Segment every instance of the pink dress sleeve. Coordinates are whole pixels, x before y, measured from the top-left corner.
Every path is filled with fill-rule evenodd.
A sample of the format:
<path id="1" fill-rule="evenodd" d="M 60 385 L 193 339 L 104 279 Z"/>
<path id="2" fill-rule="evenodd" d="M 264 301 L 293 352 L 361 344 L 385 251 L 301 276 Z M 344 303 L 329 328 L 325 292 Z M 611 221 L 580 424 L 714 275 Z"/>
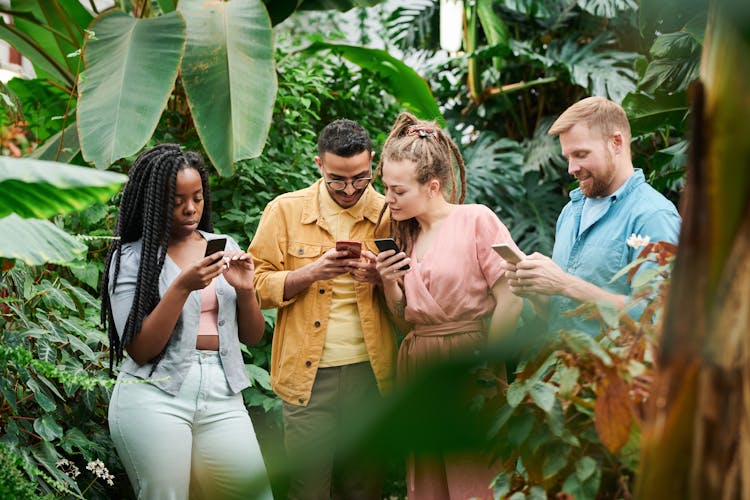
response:
<path id="1" fill-rule="evenodd" d="M 505 261 L 492 249 L 492 244 L 497 244 L 504 243 L 518 250 L 518 248 L 512 238 L 509 231 L 493 211 L 483 205 L 472 205 L 475 209 L 476 215 L 474 228 L 475 232 L 476 249 L 478 261 L 486 282 L 490 288 L 505 274 L 500 265 Z"/>

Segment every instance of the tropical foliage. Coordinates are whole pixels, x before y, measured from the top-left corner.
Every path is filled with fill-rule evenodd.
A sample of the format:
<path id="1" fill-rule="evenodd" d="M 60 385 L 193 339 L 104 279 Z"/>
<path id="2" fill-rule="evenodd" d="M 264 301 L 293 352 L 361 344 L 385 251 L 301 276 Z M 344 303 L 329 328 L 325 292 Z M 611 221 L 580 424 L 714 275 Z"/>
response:
<path id="1" fill-rule="evenodd" d="M 0 495 L 16 487 L 17 495 L 129 497 L 129 486 L 106 433 L 107 343 L 98 324 L 97 286 L 119 198 L 111 198 L 126 177 L 103 169 L 125 172 L 140 149 L 169 140 L 203 152 L 218 174 L 211 177 L 215 226 L 247 246 L 266 203 L 279 194 L 306 186 L 316 175 L 313 161 L 317 131 L 330 120 L 344 115 L 360 121 L 373 134 L 377 150 L 400 108 L 444 123 L 461 145 L 467 164 L 469 200 L 493 207 L 524 251 L 551 251 L 556 217 L 572 187 L 556 141 L 545 133 L 553 117 L 583 95 L 605 95 L 622 102 L 633 124 L 635 160 L 655 186 L 676 201 L 683 186 L 687 147 L 687 87 L 698 76 L 707 12 L 706 1 L 516 0 L 465 2 L 464 50 L 455 55 L 439 50 L 437 40 L 438 1 L 399 2 L 315 0 L 200 2 L 194 0 L 123 3 L 106 13 L 87 11 L 75 0 L 40 1 L 11 0 L 14 24 L 0 23 L 0 36 L 32 60 L 39 79 L 13 81 L 0 89 L 6 114 L 0 120 L 3 155 L 31 158 L 0 160 L 0 231 L 17 237 L 0 239 L 3 275 L 0 287 L 0 367 L 0 477 Z M 654 363 L 650 355 L 662 318 L 655 314 L 661 298 L 636 323 L 625 318 L 617 329 L 612 311 L 590 307 L 575 313 L 598 315 L 608 326 L 596 342 L 572 332 L 555 343 L 528 345 L 492 421 L 495 451 L 507 465 L 495 483 L 497 496 L 537 498 L 557 491 L 588 499 L 603 494 L 629 496 L 638 460 L 638 436 L 643 413 L 627 394 L 642 369 Z M 393 420 L 372 421 L 376 445 L 401 453 L 383 434 L 404 442 L 434 435 L 416 405 L 438 396 L 422 385 L 394 400 Z M 279 400 L 270 392 L 268 370 L 269 337 L 243 354 L 254 386 L 244 393 L 246 404 L 276 438 Z M 334 14 L 315 10 L 355 8 L 356 26 L 373 25 L 375 31 L 344 40 Z M 115 477 L 113 486 L 86 465 L 100 458 Z M 387 491 L 396 496 L 403 494 L 399 468 Z M 668 249 L 656 248 L 655 258 L 665 266 Z M 94 164 L 97 169 L 48 163 Z M 457 431 L 444 439 L 460 440 L 467 436 Z M 266 317 L 269 331 L 275 318 L 269 311 Z M 534 330 L 533 320 L 526 318 L 526 332 Z"/>

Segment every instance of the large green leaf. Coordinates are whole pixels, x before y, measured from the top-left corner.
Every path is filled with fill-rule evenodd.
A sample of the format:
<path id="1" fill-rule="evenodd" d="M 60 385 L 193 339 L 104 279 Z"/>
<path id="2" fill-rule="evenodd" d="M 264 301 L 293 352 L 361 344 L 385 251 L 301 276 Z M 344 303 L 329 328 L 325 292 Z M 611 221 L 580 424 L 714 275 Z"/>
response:
<path id="1" fill-rule="evenodd" d="M 684 131 L 688 108 L 686 94 L 683 92 L 671 95 L 660 94 L 656 97 L 641 93 L 630 93 L 622 100 L 622 105 L 628 116 L 631 125 L 632 135 L 637 135 L 653 132 L 671 127 L 679 131 Z"/>
<path id="2" fill-rule="evenodd" d="M 83 157 L 100 168 L 106 168 L 118 159 L 137 153 L 151 137 L 173 88 L 185 43 L 185 23 L 176 12 L 149 19 L 135 19 L 121 12 L 115 11 L 100 17 L 92 27 L 97 36 L 87 42 L 85 56 L 87 68 L 79 80 L 80 95 L 77 113 Z"/>
<path id="3" fill-rule="evenodd" d="M 0 162 L 0 218 L 15 213 L 22 217 L 46 218 L 59 214 L 84 209 L 92 203 L 107 201 L 127 179 L 125 175 L 112 172 L 102 172 L 91 168 L 68 165 L 47 161 L 1 157 Z M 7 235 L 14 233 L 1 233 Z"/>
<path id="4" fill-rule="evenodd" d="M 80 144 L 78 138 L 77 122 L 73 121 L 63 130 L 55 134 L 51 137 L 43 144 L 36 148 L 29 157 L 37 160 L 56 161 L 65 163 L 68 162 L 80 152 Z"/>
<path id="5" fill-rule="evenodd" d="M 428 85 L 414 70 L 401 61 L 395 58 L 383 50 L 373 49 L 357 46 L 333 44 L 322 42 L 315 42 L 304 50 L 310 53 L 322 50 L 329 50 L 364 68 L 377 73 L 383 80 L 386 86 L 385 90 L 395 97 L 405 108 L 420 118 L 431 120 L 437 120 L 440 124 L 444 124 L 444 119 Z"/>
<path id="6" fill-rule="evenodd" d="M 686 32 L 677 32 L 662 35 L 656 38 L 650 50 L 651 55 L 654 59 L 649 64 L 639 86 L 648 92 L 654 92 L 658 90 L 663 92 L 684 91 L 692 81 L 698 78 L 700 62 L 701 45 L 693 34 Z"/>
<path id="7" fill-rule="evenodd" d="M 74 81 L 73 74 L 67 69 L 66 65 L 61 64 L 52 56 L 45 51 L 42 46 L 27 34 L 20 30 L 15 26 L 7 24 L 0 16 L 0 38 L 16 49 L 24 56 L 31 61 L 37 73 L 45 75 L 72 88 Z"/>
<path id="8" fill-rule="evenodd" d="M 71 74 L 77 74 L 79 67 L 79 57 L 75 53 L 82 47 L 85 28 L 93 21 L 93 16 L 76 0 L 59 0 L 51 1 L 29 0 L 12 0 L 11 4 L 14 10 L 31 13 L 38 22 L 34 22 L 22 17 L 14 20 L 14 24 L 38 43 L 46 53 L 55 59 L 58 63 L 67 67 Z"/>
<path id="9" fill-rule="evenodd" d="M 269 130 L 277 88 L 270 21 L 261 0 L 182 0 L 178 6 L 187 24 L 187 44 L 182 69 L 182 79 L 196 128 L 206 152 L 220 174 L 227 175 L 232 174 L 234 161 L 255 157 L 261 153 Z"/>
<path id="10" fill-rule="evenodd" d="M 14 236 L 0 238 L 0 257 L 6 259 L 18 259 L 23 261 L 28 265 L 39 265 L 47 263 L 56 263 L 60 264 L 70 262 L 80 258 L 86 252 L 87 247 L 72 236 L 66 233 L 49 221 L 41 219 L 23 219 L 14 214 L 0 219 L 0 234 Z"/>
<path id="11" fill-rule="evenodd" d="M 505 22 L 493 11 L 491 0 L 478 0 L 477 9 L 477 13 L 489 45 L 494 46 L 497 51 L 501 53 L 503 57 L 508 55 L 510 51 L 509 43 L 510 35 L 509 29 Z M 493 64 L 499 71 L 502 61 L 500 57 L 493 57 Z"/>

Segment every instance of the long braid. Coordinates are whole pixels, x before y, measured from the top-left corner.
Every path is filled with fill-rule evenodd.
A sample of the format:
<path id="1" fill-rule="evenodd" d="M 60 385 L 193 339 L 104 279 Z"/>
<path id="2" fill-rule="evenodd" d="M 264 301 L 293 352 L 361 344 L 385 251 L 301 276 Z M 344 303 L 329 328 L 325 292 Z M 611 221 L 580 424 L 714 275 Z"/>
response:
<path id="1" fill-rule="evenodd" d="M 102 306 L 101 319 L 110 339 L 110 375 L 114 364 L 122 360 L 124 350 L 140 330 L 144 319 L 159 303 L 159 277 L 165 261 L 172 225 L 177 171 L 186 168 L 192 168 L 198 171 L 202 179 L 205 201 L 203 214 L 198 228 L 207 231 L 211 230 L 207 174 L 199 155 L 191 152 L 182 153 L 178 144 L 161 144 L 143 152 L 136 160 L 129 171 L 129 179 L 123 190 L 115 233 L 120 238 L 113 242 L 109 249 L 101 282 Z M 110 279 L 110 270 L 114 260 L 114 269 L 112 275 L 112 291 L 116 289 L 120 268 L 121 250 L 123 245 L 140 239 L 142 247 L 132 305 L 123 331 L 119 336 L 115 325 L 109 293 Z"/>
<path id="2" fill-rule="evenodd" d="M 466 195 L 466 180 L 465 163 L 456 144 L 435 122 L 420 120 L 410 113 L 404 112 L 399 114 L 385 142 L 375 176 L 382 175 L 383 166 L 385 162 L 409 161 L 414 163 L 417 180 L 422 185 L 435 178 L 439 180 L 445 196 L 450 193 L 446 198 L 451 203 L 463 203 Z M 391 221 L 391 232 L 399 247 L 409 255 L 420 230 L 418 222 L 413 218 L 403 221 Z M 454 159 L 459 171 L 459 183 L 456 182 Z M 382 218 L 386 209 L 384 205 L 378 223 Z M 458 183 L 460 187 L 460 193 L 457 189 Z"/>

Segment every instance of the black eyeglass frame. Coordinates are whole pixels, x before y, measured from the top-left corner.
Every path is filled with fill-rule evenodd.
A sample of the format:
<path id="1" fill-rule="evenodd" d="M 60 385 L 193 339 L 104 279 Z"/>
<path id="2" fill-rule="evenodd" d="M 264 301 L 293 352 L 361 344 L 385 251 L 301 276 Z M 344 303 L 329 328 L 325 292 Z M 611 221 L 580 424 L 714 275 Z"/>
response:
<path id="1" fill-rule="evenodd" d="M 362 177 L 350 181 L 340 180 L 325 180 L 326 184 L 335 192 L 342 192 L 346 190 L 347 185 L 351 184 L 353 189 L 360 191 L 366 189 L 371 182 L 373 177 Z M 357 183 L 361 183 L 362 180 L 366 182 L 360 187 L 357 186 Z M 343 186 L 339 188 L 335 187 L 336 185 Z"/>

